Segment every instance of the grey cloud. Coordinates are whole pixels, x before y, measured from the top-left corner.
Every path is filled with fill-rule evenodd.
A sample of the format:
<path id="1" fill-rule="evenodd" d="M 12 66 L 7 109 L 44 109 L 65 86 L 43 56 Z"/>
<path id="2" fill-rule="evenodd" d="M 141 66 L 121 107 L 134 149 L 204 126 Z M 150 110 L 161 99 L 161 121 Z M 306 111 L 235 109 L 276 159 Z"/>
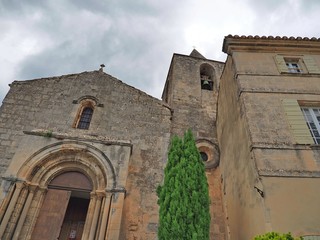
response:
<path id="1" fill-rule="evenodd" d="M 46 1 L 29 0 L 29 1 L 9 0 L 2 0 L 0 3 L 0 9 L 1 17 L 7 17 L 11 18 L 19 16 L 19 17 L 23 17 L 24 15 L 28 14 L 36 9 L 42 9 L 42 10 L 46 8 Z"/>
<path id="2" fill-rule="evenodd" d="M 164 82 L 170 58 L 173 50 L 169 49 L 170 44 L 178 44 L 182 41 L 175 35 L 179 30 L 169 26 L 164 26 L 161 20 L 149 12 L 147 16 L 139 14 L 134 10 L 126 11 L 122 9 L 124 16 L 113 18 L 108 15 L 104 15 L 95 25 L 83 32 L 83 26 L 88 19 L 71 19 L 71 21 L 78 22 L 79 26 L 74 25 L 73 29 L 67 30 L 72 26 L 73 22 L 67 22 L 66 19 L 70 20 L 64 13 L 60 13 L 61 17 L 59 21 L 60 25 L 51 19 L 45 19 L 38 24 L 40 29 L 50 29 L 50 35 L 56 44 L 50 48 L 46 48 L 40 53 L 30 56 L 20 63 L 20 70 L 17 75 L 19 79 L 30 79 L 76 72 L 87 71 L 98 69 L 99 63 L 105 63 L 107 72 L 136 87 L 146 91 L 156 85 L 152 82 L 155 78 L 154 73 L 159 73 L 159 69 L 163 72 L 160 80 Z M 77 8 L 87 9 L 86 1 L 82 1 L 77 3 Z M 106 6 L 98 6 L 91 5 L 91 12 Z M 102 25 L 106 23 L 104 21 L 110 21 L 110 26 L 104 29 Z M 159 97 L 161 93 L 161 89 L 159 89 L 157 95 Z M 47 17 L 52 19 L 52 14 Z M 119 7 L 129 7 L 119 5 Z"/>
<path id="3" fill-rule="evenodd" d="M 12 62 L 12 69 L 2 76 L 13 78 L 0 81 L 1 88 L 6 84 L 16 79 L 30 79 L 93 70 L 98 69 L 101 63 L 105 63 L 107 72 L 129 84 L 160 97 L 163 86 L 173 52 L 189 54 L 194 44 L 206 57 L 215 56 L 222 57 L 221 48 L 223 37 L 228 34 L 287 35 L 293 33 L 304 35 L 317 34 L 320 28 L 315 13 L 320 8 L 316 0 L 304 1 L 301 9 L 298 13 L 303 15 L 304 22 L 300 25 L 298 19 L 290 16 L 290 11 L 285 8 L 290 2 L 286 0 L 282 1 L 275 0 L 263 1 L 245 0 L 240 3 L 235 4 L 233 0 L 217 1 L 204 0 L 200 2 L 189 0 L 182 2 L 165 0 L 161 1 L 143 0 L 132 1 L 126 0 L 91 1 L 83 0 L 62 0 L 46 1 L 30 0 L 26 1 L 14 0 L 0 0 L 0 43 L 4 42 L 7 33 L 11 35 L 17 50 L 15 57 L 5 56 L 10 60 L 1 62 Z M 31 46 L 31 51 L 22 52 L 19 56 L 20 42 L 26 44 L 31 41 L 37 43 L 37 47 Z M 292 26 L 286 22 L 288 18 L 293 21 Z M 227 12 L 234 13 L 225 18 Z M 16 40 L 16 36 L 21 37 L 21 41 Z M 197 36 L 192 35 L 195 28 Z M 312 13 L 313 19 L 307 19 Z M 4 94 L 0 92 L 0 99 Z M 307 21 L 309 25 L 304 27 Z"/>
<path id="4" fill-rule="evenodd" d="M 275 0 L 261 1 L 253 0 L 249 0 L 248 3 L 249 3 L 248 5 L 253 8 L 256 12 L 258 14 L 267 14 L 273 11 L 284 5 L 290 6 L 290 3 L 288 3 L 288 0 L 281 0 L 283 1 Z"/>

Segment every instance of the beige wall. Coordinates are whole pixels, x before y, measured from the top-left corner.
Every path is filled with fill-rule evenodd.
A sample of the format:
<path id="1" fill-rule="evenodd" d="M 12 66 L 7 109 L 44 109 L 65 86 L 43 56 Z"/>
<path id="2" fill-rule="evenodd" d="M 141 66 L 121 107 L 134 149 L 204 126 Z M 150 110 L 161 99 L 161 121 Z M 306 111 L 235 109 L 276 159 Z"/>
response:
<path id="1" fill-rule="evenodd" d="M 257 173 L 255 167 L 254 155 L 250 152 L 250 145 L 251 141 L 248 126 L 246 121 L 245 110 L 242 100 L 238 98 L 237 92 L 238 88 L 237 80 L 233 78 L 234 69 L 232 60 L 229 56 L 221 80 L 218 104 L 218 120 L 217 125 L 220 150 L 220 162 L 222 170 L 223 184 L 223 189 L 227 222 L 229 233 L 228 239 L 250 239 L 259 232 L 263 232 L 266 228 L 265 224 L 264 207 L 263 199 L 254 188 L 254 186 L 260 187 L 261 184 Z"/>
<path id="2" fill-rule="evenodd" d="M 267 177 L 263 177 L 262 181 L 265 187 L 265 202 L 266 210 L 270 219 L 272 230 L 280 232 L 291 232 L 294 236 L 313 235 L 320 235 L 320 230 L 319 226 L 320 220 L 320 208 L 319 204 L 320 200 L 319 188 L 320 182 L 320 178 L 301 178 Z"/>
<path id="3" fill-rule="evenodd" d="M 291 232 L 296 236 L 310 234 L 319 235 L 319 209 L 318 204 L 320 196 L 318 189 L 320 176 L 319 147 L 314 144 L 296 144 L 282 101 L 284 99 L 311 101 L 315 104 L 320 102 L 320 95 L 319 74 L 315 72 L 311 74 L 306 71 L 302 74 L 280 73 L 275 60 L 277 54 L 302 58 L 311 54 L 316 65 L 320 66 L 320 57 L 317 53 L 319 42 L 307 42 L 276 40 L 244 38 L 230 38 L 224 48 L 229 54 L 221 80 L 218 105 L 218 137 L 221 154 L 220 158 L 224 180 L 223 185 L 225 193 L 225 207 L 228 219 L 228 226 L 230 230 L 230 239 L 250 239 L 255 235 L 270 231 Z M 263 192 L 263 197 L 256 191 L 255 186 Z"/>
<path id="4" fill-rule="evenodd" d="M 251 75 L 249 74 L 258 75 L 280 75 L 279 71 L 276 64 L 274 57 L 278 54 L 282 56 L 301 58 L 310 55 L 320 67 L 320 56 L 311 52 L 293 51 L 289 51 L 283 48 L 282 49 L 278 49 L 273 49 L 268 52 L 267 50 L 261 51 L 257 51 L 253 50 L 249 51 L 237 51 L 232 53 L 232 56 L 235 61 L 235 65 L 237 73 L 240 74 Z M 296 76 L 291 75 L 291 79 L 292 78 L 296 79 Z M 298 77 L 301 78 L 300 74 Z"/>

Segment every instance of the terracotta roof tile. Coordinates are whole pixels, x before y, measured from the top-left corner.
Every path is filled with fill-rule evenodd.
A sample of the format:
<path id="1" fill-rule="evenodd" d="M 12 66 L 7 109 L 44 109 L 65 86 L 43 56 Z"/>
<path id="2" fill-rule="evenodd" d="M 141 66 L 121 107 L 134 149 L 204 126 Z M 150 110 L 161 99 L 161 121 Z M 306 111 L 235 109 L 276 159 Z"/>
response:
<path id="1" fill-rule="evenodd" d="M 312 37 L 313 38 L 303 37 L 297 37 L 289 36 L 291 37 L 284 36 L 280 37 L 282 36 L 262 36 L 254 35 L 256 36 L 248 35 L 249 36 L 241 35 L 242 36 L 237 35 L 233 35 L 230 34 L 224 38 L 244 39 L 268 39 L 285 40 L 304 41 L 320 41 L 320 38 Z"/>

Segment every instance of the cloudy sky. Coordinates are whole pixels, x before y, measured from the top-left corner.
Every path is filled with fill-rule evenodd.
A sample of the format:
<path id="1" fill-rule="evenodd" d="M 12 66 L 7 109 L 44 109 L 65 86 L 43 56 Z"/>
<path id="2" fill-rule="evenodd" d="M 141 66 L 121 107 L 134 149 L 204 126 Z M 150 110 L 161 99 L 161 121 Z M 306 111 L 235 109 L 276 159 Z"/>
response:
<path id="1" fill-rule="evenodd" d="M 162 0 L 55 0 L 40 1 L 36 0 L 23 1 L 19 0 L 0 0 L 0 103 L 9 89 L 8 84 L 15 80 L 25 80 L 88 71 L 97 70 L 102 62 L 106 65 L 105 71 L 130 85 L 140 89 L 155 97 L 160 98 L 171 59 L 173 53 L 189 54 L 194 47 L 206 57 L 215 60 L 224 61 L 226 57 L 221 51 L 223 39 L 227 34 L 250 35 L 258 35 L 320 37 L 320 0 L 186 0 L 182 1 Z"/>

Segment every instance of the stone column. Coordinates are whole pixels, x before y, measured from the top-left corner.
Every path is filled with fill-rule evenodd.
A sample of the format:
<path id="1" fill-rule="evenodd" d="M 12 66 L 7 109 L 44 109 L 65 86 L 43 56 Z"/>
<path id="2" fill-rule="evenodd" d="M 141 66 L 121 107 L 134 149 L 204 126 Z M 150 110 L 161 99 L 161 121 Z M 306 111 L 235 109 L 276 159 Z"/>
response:
<path id="1" fill-rule="evenodd" d="M 87 213 L 84 229 L 81 240 L 86 240 L 89 238 L 90 228 L 91 230 L 91 225 L 93 217 L 93 215 L 96 203 L 96 198 L 97 200 L 96 194 L 92 192 L 91 194 L 90 192 L 90 201 Z"/>
<path id="2" fill-rule="evenodd" d="M 107 192 L 105 197 L 104 202 L 102 213 L 102 217 L 100 226 L 100 230 L 98 239 L 104 239 L 106 234 L 106 229 L 107 229 L 110 206 L 110 203 L 112 195 L 110 192 Z"/>
<path id="3" fill-rule="evenodd" d="M 117 191 L 119 192 L 114 192 L 113 195 L 111 203 L 111 207 L 109 216 L 109 220 L 108 225 L 106 237 L 105 239 L 119 239 L 120 230 L 122 213 L 124 200 L 125 196 L 125 192 L 121 191 Z"/>
<path id="4" fill-rule="evenodd" d="M 23 226 L 28 212 L 32 201 L 33 199 L 34 194 L 37 187 L 37 185 L 29 185 L 28 188 L 29 191 L 27 199 L 24 206 L 21 214 L 17 225 L 13 236 L 12 240 L 16 240 L 18 239 Z"/>
<path id="5" fill-rule="evenodd" d="M 32 232 L 35 226 L 36 222 L 37 219 L 39 214 L 48 189 L 49 188 L 45 187 L 38 186 L 37 191 L 34 196 L 34 201 L 38 201 L 37 202 L 33 215 L 30 226 L 29 227 L 26 234 L 26 240 L 30 240 L 31 238 Z"/>
<path id="6" fill-rule="evenodd" d="M 10 202 L 14 192 L 15 188 L 15 183 L 14 181 L 10 181 L 6 179 L 4 179 L 3 182 L 10 182 L 10 186 L 10 187 L 7 188 L 9 189 L 6 195 L 2 200 L 0 210 L 0 223 L 4 216 L 6 210 Z"/>
<path id="7" fill-rule="evenodd" d="M 9 220 L 14 209 L 21 191 L 25 185 L 24 182 L 16 182 L 14 192 L 12 196 L 11 200 L 7 208 L 4 216 L 1 223 L 0 228 L 0 239 L 2 239 L 4 233 Z"/>
<path id="8" fill-rule="evenodd" d="M 89 240 L 94 240 L 95 235 L 96 233 L 98 220 L 99 218 L 99 213 L 101 209 L 101 202 L 103 197 L 103 193 L 99 192 L 97 192 L 97 198 L 96 202 L 93 216 L 92 221 L 91 227 L 90 229 Z"/>

